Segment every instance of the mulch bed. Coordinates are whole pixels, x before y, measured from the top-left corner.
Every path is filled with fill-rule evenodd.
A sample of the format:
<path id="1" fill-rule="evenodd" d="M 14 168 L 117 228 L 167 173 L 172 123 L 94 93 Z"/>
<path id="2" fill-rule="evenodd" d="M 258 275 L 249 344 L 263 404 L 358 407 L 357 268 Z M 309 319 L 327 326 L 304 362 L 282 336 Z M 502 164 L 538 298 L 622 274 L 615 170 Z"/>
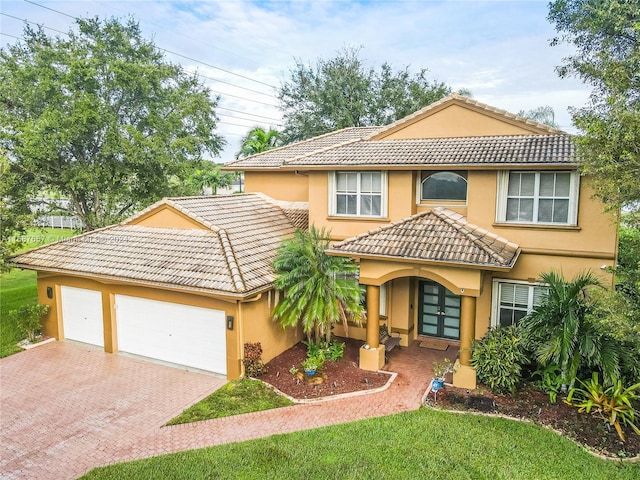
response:
<path id="1" fill-rule="evenodd" d="M 603 455 L 620 458 L 638 457 L 640 453 L 640 437 L 629 427 L 622 425 L 625 436 L 625 443 L 620 440 L 614 428 L 608 429 L 608 424 L 597 416 L 578 412 L 577 408 L 565 404 L 559 396 L 556 404 L 550 403 L 548 395 L 526 385 L 514 395 L 497 395 L 483 388 L 470 391 L 447 386 L 437 392 L 437 406 L 444 409 L 473 411 L 496 414 L 527 420 L 549 427 Z M 430 394 L 429 404 L 433 405 L 433 395 Z"/>
<path id="2" fill-rule="evenodd" d="M 363 342 L 357 340 L 337 337 L 336 341 L 345 342 L 345 356 L 340 360 L 335 362 L 327 361 L 319 375 L 327 376 L 323 383 L 313 384 L 308 383 L 300 363 L 306 358 L 306 346 L 300 343 L 287 350 L 267 363 L 267 373 L 260 376 L 260 380 L 270 384 L 295 399 L 310 399 L 371 389 L 383 386 L 389 379 L 389 374 L 362 370 L 358 367 L 359 361 L 359 349 Z M 301 373 L 302 379 L 290 372 L 293 366 Z"/>

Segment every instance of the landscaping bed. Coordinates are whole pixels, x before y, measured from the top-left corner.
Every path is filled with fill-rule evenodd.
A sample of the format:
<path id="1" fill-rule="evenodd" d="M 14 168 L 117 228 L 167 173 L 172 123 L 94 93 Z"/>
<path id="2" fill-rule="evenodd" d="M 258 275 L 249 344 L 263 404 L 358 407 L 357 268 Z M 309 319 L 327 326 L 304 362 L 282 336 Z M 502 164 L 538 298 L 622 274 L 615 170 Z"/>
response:
<path id="1" fill-rule="evenodd" d="M 608 429 L 606 424 L 600 417 L 584 413 L 579 413 L 577 408 L 567 405 L 559 398 L 555 404 L 550 403 L 548 395 L 526 386 L 513 395 L 502 395 L 494 394 L 482 387 L 472 391 L 447 386 L 437 392 L 437 402 L 434 402 L 433 393 L 429 395 L 428 404 L 444 409 L 472 411 L 495 414 L 531 421 L 537 424 L 549 427 L 603 455 L 621 458 L 638 457 L 640 453 L 640 437 L 629 427 L 622 425 L 625 436 L 625 442 L 621 441 L 614 428 Z"/>
<path id="2" fill-rule="evenodd" d="M 259 377 L 262 380 L 295 399 L 311 399 L 365 390 L 370 390 L 384 385 L 389 379 L 389 375 L 384 373 L 362 370 L 358 367 L 359 363 L 359 349 L 363 342 L 358 340 L 337 337 L 336 341 L 345 343 L 344 357 L 336 362 L 326 361 L 321 372 L 326 377 L 322 383 L 314 384 L 309 384 L 300 364 L 307 357 L 307 348 L 304 344 L 300 343 L 287 350 L 267 363 L 267 372 Z M 293 366 L 302 375 L 297 375 L 290 372 Z"/>

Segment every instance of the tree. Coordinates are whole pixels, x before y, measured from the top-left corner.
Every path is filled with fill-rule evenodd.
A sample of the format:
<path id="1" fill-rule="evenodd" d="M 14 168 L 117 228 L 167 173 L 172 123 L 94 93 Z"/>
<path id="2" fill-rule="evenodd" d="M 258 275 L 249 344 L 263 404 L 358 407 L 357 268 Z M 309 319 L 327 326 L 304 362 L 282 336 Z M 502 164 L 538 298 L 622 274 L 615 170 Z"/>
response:
<path id="1" fill-rule="evenodd" d="M 285 293 L 272 313 L 275 320 L 279 320 L 283 328 L 301 325 L 309 340 L 314 335 L 317 341 L 323 338 L 329 343 L 331 336 L 331 327 L 340 320 L 347 329 L 347 322 L 350 318 L 359 323 L 364 311 L 361 304 L 362 292 L 356 278 L 358 268 L 349 258 L 330 256 L 324 252 L 329 248 L 329 234 L 324 230 L 312 226 L 308 232 L 297 230 L 293 238 L 284 241 L 278 251 L 273 265 L 277 277 L 275 281 L 276 288 Z"/>
<path id="2" fill-rule="evenodd" d="M 88 230 L 118 221 L 124 216 L 172 192 L 172 178 L 184 178 L 185 164 L 206 154 L 218 154 L 225 141 L 214 133 L 217 121 L 214 110 L 216 103 L 195 76 L 188 76 L 180 66 L 167 63 L 153 43 L 142 38 L 139 25 L 130 19 L 124 24 L 117 20 L 79 19 L 77 23 L 78 32 L 69 31 L 67 38 L 46 36 L 42 28 L 34 30 L 26 26 L 22 40 L 0 51 L 0 144 L 7 152 L 11 165 L 31 174 L 36 187 L 58 192 L 69 198 L 72 212 L 82 220 Z"/>
<path id="3" fill-rule="evenodd" d="M 600 367 L 609 383 L 620 374 L 620 351 L 619 344 L 598 329 L 588 318 L 593 309 L 586 290 L 590 287 L 600 286 L 598 279 L 591 273 L 579 273 L 572 281 L 566 281 L 559 273 L 552 271 L 541 274 L 541 279 L 548 287 L 548 293 L 544 301 L 522 320 L 524 335 L 538 362 L 543 366 L 554 364 L 559 366 L 564 387 L 572 388 L 580 367 Z"/>
<path id="4" fill-rule="evenodd" d="M 260 127 L 253 127 L 242 140 L 241 145 L 241 149 L 235 155 L 236 159 L 245 157 L 266 151 L 283 145 L 282 136 L 279 131 L 272 128 L 265 130 Z"/>
<path id="5" fill-rule="evenodd" d="M 549 106 L 541 106 L 534 109 L 526 111 L 522 110 L 517 113 L 518 116 L 532 120 L 542 124 L 544 124 L 553 128 L 559 128 L 555 121 L 555 113 L 553 107 Z"/>
<path id="6" fill-rule="evenodd" d="M 222 172 L 220 166 L 209 161 L 203 160 L 193 171 L 188 178 L 188 182 L 194 191 L 192 193 L 199 195 L 203 194 L 207 188 L 211 188 L 211 194 L 216 195 L 218 188 L 223 188 L 231 186 L 236 177 L 236 173 Z"/>
<path id="7" fill-rule="evenodd" d="M 554 24 L 559 36 L 552 40 L 552 46 L 564 42 L 572 44 L 577 50 L 576 54 L 564 59 L 564 64 L 556 68 L 561 77 L 576 76 L 593 87 L 589 104 L 572 112 L 573 122 L 583 133 L 576 141 L 578 154 L 584 172 L 594 176 L 596 193 L 612 210 L 624 207 L 637 209 L 640 204 L 640 140 L 640 3 L 636 0 L 556 0 L 550 4 L 549 20 Z"/>
<path id="8" fill-rule="evenodd" d="M 385 62 L 377 72 L 374 68 L 367 68 L 359 57 L 359 49 L 345 47 L 332 60 L 318 59 L 315 66 L 304 64 L 299 58 L 289 73 L 289 78 L 282 83 L 278 95 L 285 122 L 284 135 L 287 141 L 301 140 L 347 127 L 386 125 L 450 94 L 452 90 L 443 83 L 429 81 L 426 77 L 427 70 L 423 69 L 416 74 L 411 74 L 408 67 L 396 72 Z"/>

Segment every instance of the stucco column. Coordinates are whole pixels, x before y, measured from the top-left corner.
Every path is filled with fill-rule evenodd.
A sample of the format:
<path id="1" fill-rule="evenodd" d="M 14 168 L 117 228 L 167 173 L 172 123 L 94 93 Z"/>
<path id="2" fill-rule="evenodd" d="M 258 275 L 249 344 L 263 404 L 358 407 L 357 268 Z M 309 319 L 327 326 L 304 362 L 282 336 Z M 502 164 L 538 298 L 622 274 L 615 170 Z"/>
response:
<path id="1" fill-rule="evenodd" d="M 372 348 L 378 348 L 379 344 L 379 316 L 380 294 L 380 286 L 367 285 L 367 319 L 366 336 L 367 344 Z"/>
<path id="2" fill-rule="evenodd" d="M 476 375 L 475 370 L 471 365 L 471 349 L 475 336 L 476 304 L 476 298 L 469 296 L 461 296 L 461 303 L 460 334 L 460 345 L 459 358 L 454 366 L 453 383 L 456 387 L 468 389 L 476 389 Z"/>
<path id="3" fill-rule="evenodd" d="M 460 350 L 459 357 L 461 365 L 467 366 L 471 366 L 471 350 L 472 344 L 475 338 L 476 302 L 476 298 L 469 296 L 461 296 L 461 303 L 460 336 Z"/>

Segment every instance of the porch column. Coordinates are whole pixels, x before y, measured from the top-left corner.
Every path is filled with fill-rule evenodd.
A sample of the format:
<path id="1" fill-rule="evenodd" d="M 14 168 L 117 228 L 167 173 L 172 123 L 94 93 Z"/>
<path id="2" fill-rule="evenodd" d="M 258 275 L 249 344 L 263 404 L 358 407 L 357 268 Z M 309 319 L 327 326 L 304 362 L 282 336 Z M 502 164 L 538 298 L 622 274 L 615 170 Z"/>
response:
<path id="1" fill-rule="evenodd" d="M 379 348 L 379 316 L 380 294 L 380 286 L 367 285 L 367 316 L 366 339 L 368 345 L 372 348 Z"/>
<path id="2" fill-rule="evenodd" d="M 476 389 L 476 375 L 475 370 L 471 365 L 471 350 L 475 335 L 476 309 L 476 298 L 469 296 L 461 296 L 461 303 L 460 334 L 460 342 L 459 359 L 456 363 L 453 379 L 454 386 L 462 388 L 471 389 Z"/>
<path id="3" fill-rule="evenodd" d="M 375 371 L 380 369 L 385 364 L 385 347 L 379 343 L 379 310 L 380 286 L 367 285 L 367 313 L 366 336 L 366 344 L 360 348 L 359 365 L 360 369 Z"/>

